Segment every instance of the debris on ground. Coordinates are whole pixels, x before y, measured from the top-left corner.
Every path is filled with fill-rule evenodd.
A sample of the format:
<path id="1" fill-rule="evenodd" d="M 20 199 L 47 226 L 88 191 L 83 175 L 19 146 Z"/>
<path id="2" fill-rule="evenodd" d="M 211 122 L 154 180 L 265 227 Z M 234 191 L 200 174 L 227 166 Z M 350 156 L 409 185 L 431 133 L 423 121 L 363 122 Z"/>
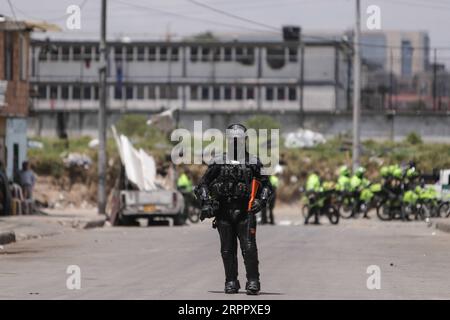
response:
<path id="1" fill-rule="evenodd" d="M 327 141 L 321 133 L 316 132 L 306 129 L 301 129 L 301 128 L 296 131 L 285 134 L 285 140 L 284 144 L 286 148 L 298 148 L 313 147 L 319 144 L 325 143 Z"/>

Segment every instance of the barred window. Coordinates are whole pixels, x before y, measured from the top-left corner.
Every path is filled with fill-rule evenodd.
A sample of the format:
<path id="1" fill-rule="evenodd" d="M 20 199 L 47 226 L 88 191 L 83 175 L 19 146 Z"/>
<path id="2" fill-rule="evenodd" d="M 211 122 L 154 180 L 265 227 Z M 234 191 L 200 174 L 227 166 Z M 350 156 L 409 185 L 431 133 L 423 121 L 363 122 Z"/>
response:
<path id="1" fill-rule="evenodd" d="M 83 99 L 86 100 L 91 100 L 91 87 L 90 85 L 86 85 L 85 87 L 84 85 L 83 92 Z"/>
<path id="2" fill-rule="evenodd" d="M 294 101 L 297 100 L 297 92 L 296 87 L 289 87 L 288 92 L 289 99 L 290 101 Z"/>
<path id="3" fill-rule="evenodd" d="M 274 95 L 273 88 L 271 87 L 266 87 L 266 100 L 268 101 L 272 101 L 274 97 Z"/>
<path id="4" fill-rule="evenodd" d="M 148 50 L 148 60 L 151 61 L 155 61 L 156 59 L 156 48 L 154 47 L 149 47 Z"/>

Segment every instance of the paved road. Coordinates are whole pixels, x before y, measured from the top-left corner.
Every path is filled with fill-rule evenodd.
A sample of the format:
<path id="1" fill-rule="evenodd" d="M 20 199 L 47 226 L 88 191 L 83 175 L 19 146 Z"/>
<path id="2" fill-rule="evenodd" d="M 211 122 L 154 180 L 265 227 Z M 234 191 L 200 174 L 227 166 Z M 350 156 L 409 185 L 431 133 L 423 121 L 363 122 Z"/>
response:
<path id="1" fill-rule="evenodd" d="M 208 222 L 199 225 L 182 227 L 118 228 L 107 228 L 77 231 L 46 238 L 29 240 L 9 245 L 0 250 L 0 299 L 7 299 L 92 299 L 96 298 L 115 299 L 232 299 L 239 298 L 262 299 L 351 299 L 450 298 L 450 235 L 428 227 L 423 223 L 382 222 L 373 220 L 346 221 L 339 225 L 306 226 L 301 225 L 279 226 L 261 226 L 258 231 L 263 293 L 260 297 L 248 297 L 244 294 L 225 296 L 221 291 L 223 287 L 223 271 L 218 249 L 218 236 Z M 66 269 L 68 265 L 80 265 L 82 276 L 81 290 L 67 290 L 66 285 Z M 367 275 L 366 270 L 369 265 L 378 265 L 381 270 L 381 290 L 368 290 L 366 286 Z M 240 260 L 240 280 L 244 281 L 243 265 Z"/>

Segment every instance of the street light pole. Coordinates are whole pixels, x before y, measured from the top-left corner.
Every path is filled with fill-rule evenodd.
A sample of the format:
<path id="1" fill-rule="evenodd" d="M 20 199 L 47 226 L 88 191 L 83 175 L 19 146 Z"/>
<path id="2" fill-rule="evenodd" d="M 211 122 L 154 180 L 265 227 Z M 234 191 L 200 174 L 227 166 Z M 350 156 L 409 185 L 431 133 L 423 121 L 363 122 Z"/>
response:
<path id="1" fill-rule="evenodd" d="M 98 214 L 106 214 L 106 136 L 106 110 L 107 90 L 106 86 L 107 66 L 106 41 L 106 0 L 102 0 L 101 15 L 101 36 L 99 48 L 100 59 L 99 80 L 99 103 L 100 101 L 98 117 L 98 137 L 99 141 L 98 156 Z"/>
<path id="2" fill-rule="evenodd" d="M 354 51 L 353 64 L 353 109 L 353 130 L 352 165 L 353 170 L 354 172 L 359 165 L 360 151 L 360 95 L 361 77 L 360 42 L 360 0 L 355 0 L 356 2 L 354 36 L 353 47 Z"/>

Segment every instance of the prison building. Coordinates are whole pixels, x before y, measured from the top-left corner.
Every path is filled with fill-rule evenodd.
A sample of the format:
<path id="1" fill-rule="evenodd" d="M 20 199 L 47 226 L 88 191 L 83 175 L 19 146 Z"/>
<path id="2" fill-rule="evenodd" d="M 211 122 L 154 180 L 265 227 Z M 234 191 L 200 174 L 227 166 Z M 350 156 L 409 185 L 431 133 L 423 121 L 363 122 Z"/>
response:
<path id="1" fill-rule="evenodd" d="M 197 41 L 163 42 L 136 41 L 130 42 L 108 41 L 108 75 L 107 79 L 108 101 L 107 105 L 110 112 L 156 111 L 176 107 L 189 111 L 221 112 L 264 111 L 334 112 L 347 109 L 350 101 L 349 87 L 351 70 L 351 51 L 344 41 L 305 39 L 302 43 L 285 41 Z M 31 82 L 34 93 L 32 103 L 33 113 L 55 111 L 96 111 L 99 105 L 98 69 L 100 65 L 98 41 L 35 40 L 31 44 Z"/>

